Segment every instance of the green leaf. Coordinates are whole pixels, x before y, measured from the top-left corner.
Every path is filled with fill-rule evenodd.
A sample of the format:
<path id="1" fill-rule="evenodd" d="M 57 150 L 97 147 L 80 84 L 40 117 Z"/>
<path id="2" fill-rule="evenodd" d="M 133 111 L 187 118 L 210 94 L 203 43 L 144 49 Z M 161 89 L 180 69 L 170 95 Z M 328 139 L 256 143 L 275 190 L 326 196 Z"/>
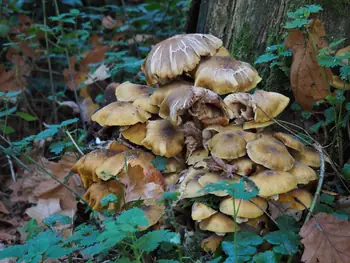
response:
<path id="1" fill-rule="evenodd" d="M 11 114 L 17 110 L 17 107 L 16 106 L 11 108 L 5 110 L 5 111 L 0 112 L 0 118 Z"/>
<path id="2" fill-rule="evenodd" d="M 320 203 L 318 204 L 316 204 L 314 211 L 316 213 L 324 212 L 330 214 L 334 212 L 333 208 L 328 205 Z"/>
<path id="3" fill-rule="evenodd" d="M 203 188 L 203 190 L 208 192 L 223 191 L 227 192 L 231 197 L 237 198 L 245 200 L 249 200 L 254 197 L 259 193 L 259 191 L 255 184 L 251 181 L 246 180 L 243 178 L 238 182 L 233 182 L 233 183 L 226 180 L 222 180 L 216 183 L 212 183 L 207 185 Z"/>
<path id="4" fill-rule="evenodd" d="M 178 233 L 170 232 L 168 231 L 170 230 L 154 230 L 156 231 L 149 232 L 141 237 L 136 241 L 135 246 L 136 247 L 141 250 L 147 252 L 151 252 L 155 250 L 162 242 L 166 242 L 174 244 L 179 244 L 180 242 L 180 237 Z"/>
<path id="5" fill-rule="evenodd" d="M 63 141 L 58 141 L 56 142 L 55 142 L 51 144 L 50 144 L 49 148 L 50 152 L 55 154 L 58 155 L 63 151 L 65 147 L 65 143 L 61 142 Z"/>
<path id="6" fill-rule="evenodd" d="M 79 121 L 79 118 L 73 118 L 75 119 L 71 119 L 63 121 L 59 126 L 60 127 L 68 126 L 69 125 L 75 123 Z"/>
<path id="7" fill-rule="evenodd" d="M 179 199 L 180 193 L 178 192 L 164 192 L 161 199 L 158 201 L 161 203 L 166 201 L 167 200 L 171 201 L 175 201 Z"/>
<path id="8" fill-rule="evenodd" d="M 115 263 L 138 263 L 138 261 L 134 260 L 133 261 L 126 257 L 125 257 L 123 258 L 122 258 L 116 261 Z"/>
<path id="9" fill-rule="evenodd" d="M 179 263 L 179 261 L 175 260 L 166 260 L 162 259 L 164 260 L 157 260 L 157 263 Z"/>
<path id="10" fill-rule="evenodd" d="M 97 243 L 97 244 L 90 246 L 80 252 L 84 255 L 92 256 L 97 255 L 109 248 L 107 247 L 102 243 Z M 111 248 L 114 246 L 112 245 L 109 247 Z"/>
<path id="11" fill-rule="evenodd" d="M 297 226 L 297 222 L 295 218 L 291 216 L 283 215 L 276 219 L 276 223 L 277 222 L 279 227 L 281 230 L 297 232 L 299 231 L 299 227 Z"/>
<path id="12" fill-rule="evenodd" d="M 266 53 L 258 57 L 256 61 L 255 60 L 254 64 L 259 64 L 273 61 L 274 59 L 278 58 L 278 56 L 272 53 Z"/>
<path id="13" fill-rule="evenodd" d="M 347 102 L 346 105 L 346 110 L 349 111 L 350 111 L 350 102 Z"/>
<path id="14" fill-rule="evenodd" d="M 22 257 L 27 252 L 29 245 L 27 244 L 23 244 L 25 245 L 16 245 L 10 246 L 0 251 L 0 260 L 14 257 L 17 258 Z"/>
<path id="15" fill-rule="evenodd" d="M 291 109 L 295 111 L 299 111 L 302 110 L 302 107 L 298 104 L 294 102 L 291 106 Z"/>
<path id="16" fill-rule="evenodd" d="M 38 119 L 34 116 L 24 112 L 16 112 L 16 116 L 17 116 L 27 121 L 33 121 Z"/>
<path id="17" fill-rule="evenodd" d="M 285 28 L 289 29 L 300 28 L 307 24 L 308 24 L 308 19 L 303 18 L 301 19 L 296 19 L 290 22 L 287 22 L 285 26 Z"/>
<path id="18" fill-rule="evenodd" d="M 77 248 L 73 249 L 74 248 L 66 248 L 60 246 L 60 245 L 56 245 L 51 247 L 46 251 L 45 256 L 50 259 L 57 259 L 70 254 L 75 250 L 77 250 Z"/>
<path id="19" fill-rule="evenodd" d="M 83 4 L 81 0 L 60 0 L 61 3 L 72 6 L 83 6 Z"/>
<path id="20" fill-rule="evenodd" d="M 55 126 L 53 126 L 43 131 L 38 134 L 37 134 L 35 139 L 36 141 L 39 140 L 44 140 L 55 135 L 59 130 L 59 126 L 58 128 L 55 124 Z"/>
<path id="21" fill-rule="evenodd" d="M 124 225 L 129 225 L 135 227 L 143 227 L 147 226 L 149 222 L 145 215 L 144 211 L 140 209 L 135 207 L 124 212 L 117 218 L 117 224 Z"/>
<path id="22" fill-rule="evenodd" d="M 118 202 L 118 197 L 114 194 L 110 193 L 112 194 L 109 194 L 103 197 L 100 202 L 103 207 L 107 206 L 111 203 L 113 203 L 117 204 Z"/>
<path id="23" fill-rule="evenodd" d="M 310 112 L 302 111 L 301 116 L 305 119 L 309 119 L 312 115 Z"/>
<path id="24" fill-rule="evenodd" d="M 156 156 L 152 161 L 152 163 L 159 171 L 163 171 L 166 170 L 166 164 L 168 159 L 164 157 L 160 156 Z"/>
<path id="25" fill-rule="evenodd" d="M 333 107 L 329 107 L 328 109 L 324 110 L 325 121 L 324 122 L 325 125 L 328 125 L 334 122 L 335 120 L 335 108 Z"/>
<path id="26" fill-rule="evenodd" d="M 344 220 L 348 221 L 349 219 L 349 214 L 347 212 L 343 211 L 338 211 L 334 212 L 331 214 L 342 220 Z"/>
<path id="27" fill-rule="evenodd" d="M 53 214 L 43 220 L 43 223 L 47 225 L 52 226 L 56 224 L 56 223 L 60 223 L 64 225 L 73 223 L 72 222 L 72 219 L 68 216 L 60 214 Z"/>
<path id="28" fill-rule="evenodd" d="M 350 164 L 346 163 L 345 165 L 344 163 L 343 169 L 342 167 L 341 174 L 345 177 L 343 178 L 350 179 Z"/>
<path id="29" fill-rule="evenodd" d="M 30 219 L 27 224 L 23 227 L 23 231 L 27 233 L 26 241 L 27 239 L 27 241 L 33 238 L 34 237 L 43 230 L 41 226 L 39 225 L 35 219 Z"/>
<path id="30" fill-rule="evenodd" d="M 5 134 L 9 134 L 14 132 L 15 130 L 11 127 L 3 125 L 0 125 L 0 130 Z"/>
<path id="31" fill-rule="evenodd" d="M 211 260 L 209 263 L 219 263 L 222 258 L 221 256 L 220 256 L 216 258 Z"/>
<path id="32" fill-rule="evenodd" d="M 335 200 L 334 196 L 327 194 L 321 194 L 320 198 L 320 202 L 330 205 L 333 205 L 334 204 L 334 200 Z"/>
<path id="33" fill-rule="evenodd" d="M 236 234 L 237 241 L 237 245 L 242 246 L 248 246 L 250 245 L 257 246 L 263 243 L 264 240 L 260 236 L 253 232 L 249 231 L 241 231 Z"/>
<path id="34" fill-rule="evenodd" d="M 95 97 L 95 102 L 99 104 L 102 104 L 104 101 L 104 94 L 101 93 L 99 94 Z"/>
<path id="35" fill-rule="evenodd" d="M 311 133 L 317 133 L 322 126 L 324 126 L 324 121 L 320 121 L 310 127 L 309 130 Z"/>
<path id="36" fill-rule="evenodd" d="M 291 231 L 280 230 L 269 233 L 265 236 L 264 237 L 265 240 L 271 244 L 275 245 L 273 249 L 275 253 L 286 255 L 292 255 L 298 252 L 298 247 L 300 244 L 300 236 L 295 233 Z"/>
<path id="37" fill-rule="evenodd" d="M 278 263 L 276 256 L 276 254 L 272 251 L 265 251 L 265 252 L 254 255 L 253 260 L 256 263 Z"/>

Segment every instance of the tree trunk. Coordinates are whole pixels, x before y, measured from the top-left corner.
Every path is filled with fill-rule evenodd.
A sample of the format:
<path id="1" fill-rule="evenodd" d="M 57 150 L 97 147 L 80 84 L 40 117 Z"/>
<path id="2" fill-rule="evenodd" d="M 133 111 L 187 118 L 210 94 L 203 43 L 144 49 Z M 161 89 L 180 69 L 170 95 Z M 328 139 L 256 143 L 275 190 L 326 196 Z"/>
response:
<path id="1" fill-rule="evenodd" d="M 266 46 L 283 42 L 283 36 L 286 31 L 283 27 L 285 23 L 288 11 L 293 11 L 299 7 L 304 5 L 311 4 L 306 0 L 200 0 L 192 0 L 192 4 L 187 25 L 187 32 L 209 33 L 221 38 L 224 42 L 224 46 L 230 50 L 235 58 L 253 62 L 257 55 L 264 53 Z M 347 38 L 347 44 L 350 44 L 350 0 L 314 0 L 311 3 L 321 5 L 324 10 L 319 16 L 324 23 L 328 34 L 329 41 L 337 40 L 341 38 Z"/>

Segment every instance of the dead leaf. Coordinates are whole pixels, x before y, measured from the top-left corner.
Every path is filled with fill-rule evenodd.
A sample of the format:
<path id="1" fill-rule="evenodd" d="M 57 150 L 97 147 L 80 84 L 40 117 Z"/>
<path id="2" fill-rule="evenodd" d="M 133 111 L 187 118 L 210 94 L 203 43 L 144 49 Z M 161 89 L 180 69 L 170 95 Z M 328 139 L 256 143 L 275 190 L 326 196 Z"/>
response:
<path id="1" fill-rule="evenodd" d="M 2 213 L 8 215 L 9 213 L 9 212 L 5 205 L 0 201 L 0 213 Z"/>
<path id="2" fill-rule="evenodd" d="M 2 92 L 17 91 L 25 89 L 27 82 L 25 78 L 26 75 L 27 77 L 30 73 L 30 69 L 28 68 L 26 63 L 23 67 L 15 67 L 10 70 L 6 71 L 4 66 L 0 64 L 0 91 Z"/>
<path id="3" fill-rule="evenodd" d="M 103 26 L 108 29 L 112 29 L 114 28 L 123 26 L 123 22 L 121 18 L 119 17 L 118 17 L 115 19 L 114 20 L 111 16 L 107 15 L 108 16 L 103 16 L 102 23 Z"/>
<path id="4" fill-rule="evenodd" d="M 330 69 L 324 67 L 325 76 L 323 76 L 322 68 L 319 65 L 316 58 L 317 53 L 314 51 L 313 44 L 315 45 L 316 51 L 329 45 L 323 38 L 326 35 L 325 30 L 320 20 L 310 20 L 309 27 L 310 37 L 312 41 L 308 38 L 306 34 L 298 29 L 291 30 L 285 42 L 287 48 L 291 48 L 293 55 L 293 63 L 292 63 L 290 76 L 292 89 L 295 97 L 296 102 L 306 110 L 312 110 L 312 103 L 325 98 L 328 94 L 328 86 L 332 79 L 332 73 Z"/>
<path id="5" fill-rule="evenodd" d="M 61 105 L 69 107 L 72 109 L 74 114 L 79 114 L 80 112 L 79 106 L 73 101 L 62 101 L 64 102 L 59 102 L 59 105 Z"/>
<path id="6" fill-rule="evenodd" d="M 341 263 L 350 262 L 350 222 L 343 220 L 341 220 L 333 215 L 324 213 L 318 213 L 303 226 L 298 234 L 303 238 L 301 241 L 304 246 L 304 252 L 302 256 L 302 262 L 309 263 Z"/>
<path id="7" fill-rule="evenodd" d="M 83 100 L 80 105 L 83 112 L 82 117 L 83 115 L 83 120 L 86 122 L 91 122 L 91 117 L 100 107 L 100 106 L 92 101 L 91 97 L 88 97 Z"/>
<path id="8" fill-rule="evenodd" d="M 90 65 L 89 64 L 99 63 L 100 62 L 105 58 L 105 54 L 109 49 L 109 47 L 107 46 L 101 45 L 103 46 L 97 46 L 86 53 L 85 54 L 84 58 L 80 61 L 79 66 L 80 64 L 80 72 L 89 73 L 90 69 Z"/>

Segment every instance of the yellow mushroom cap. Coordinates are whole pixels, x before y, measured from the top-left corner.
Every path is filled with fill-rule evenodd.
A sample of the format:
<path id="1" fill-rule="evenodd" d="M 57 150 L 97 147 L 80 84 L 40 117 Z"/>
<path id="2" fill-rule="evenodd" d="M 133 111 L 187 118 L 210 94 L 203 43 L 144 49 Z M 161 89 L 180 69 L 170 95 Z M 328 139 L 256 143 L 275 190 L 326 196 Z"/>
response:
<path id="1" fill-rule="evenodd" d="M 213 56 L 201 61 L 197 68 L 195 72 L 195 86 L 206 88 L 212 90 L 217 93 L 221 95 L 234 92 L 240 92 L 249 91 L 255 87 L 261 80 L 261 79 L 257 72 L 250 64 L 241 61 L 235 60 L 228 56 Z"/>
<path id="2" fill-rule="evenodd" d="M 151 226 L 155 225 L 161 218 L 165 213 L 165 208 L 164 204 L 160 204 L 154 199 L 146 199 L 148 200 L 144 200 L 140 208 L 140 209 L 144 211 L 145 215 L 145 216 L 148 220 L 148 225 L 145 227 L 140 227 L 140 230 L 143 231 L 150 227 Z"/>
<path id="3" fill-rule="evenodd" d="M 149 96 L 143 96 L 138 98 L 131 104 L 139 110 L 148 112 L 149 113 L 154 114 L 158 114 L 159 112 L 159 108 L 151 103 L 153 102 Z"/>
<path id="4" fill-rule="evenodd" d="M 193 70 L 197 65 L 199 63 L 202 56 L 213 56 L 222 45 L 222 41 L 216 37 L 208 34 L 179 34 L 181 35 L 176 35 L 161 42 L 154 46 L 143 63 L 141 67 L 145 74 L 147 83 L 151 85 L 158 84 L 163 84 L 185 73 Z"/>
<path id="5" fill-rule="evenodd" d="M 252 96 L 252 103 L 255 114 L 254 118 L 255 122 L 265 122 L 269 121 L 273 118 L 277 117 L 288 105 L 291 99 L 281 94 L 274 92 L 269 92 L 261 90 L 257 90 Z"/>
<path id="6" fill-rule="evenodd" d="M 199 229 L 214 232 L 218 234 L 222 234 L 227 233 L 234 232 L 234 221 L 229 217 L 219 212 L 217 212 L 210 217 L 201 221 L 199 224 Z M 240 231 L 238 230 L 240 229 L 238 225 L 236 225 L 236 231 Z"/>
<path id="7" fill-rule="evenodd" d="M 207 238 L 203 239 L 201 243 L 201 247 L 205 252 L 210 253 L 215 253 L 216 249 L 218 248 L 222 241 L 223 241 L 224 237 L 213 234 Z"/>
<path id="8" fill-rule="evenodd" d="M 125 102 L 113 102 L 104 107 L 92 115 L 91 119 L 96 122 L 103 126 L 123 126 L 132 125 L 140 122 L 142 123 L 146 121 L 152 116 L 145 112 L 140 111 L 135 108 L 131 103 Z"/>
<path id="9" fill-rule="evenodd" d="M 287 149 L 282 143 L 275 139 L 267 139 L 261 138 L 247 143 L 247 152 L 250 159 L 256 163 L 264 166 L 272 170 L 285 171 L 289 170 L 293 167 L 294 163 L 294 159 L 290 154 Z"/>
<path id="10" fill-rule="evenodd" d="M 210 125 L 206 127 L 202 130 L 203 145 L 207 150 L 207 144 L 210 139 L 216 134 L 220 132 L 231 131 L 235 131 L 242 130 L 242 127 L 238 125 L 234 125 L 230 124 L 226 126 L 216 125 Z"/>
<path id="11" fill-rule="evenodd" d="M 275 123 L 273 122 L 275 121 L 258 122 L 257 122 L 253 120 L 254 121 L 249 121 L 244 123 L 243 126 L 243 130 L 255 129 L 262 128 L 269 126 Z"/>
<path id="12" fill-rule="evenodd" d="M 231 55 L 229 51 L 223 46 L 221 46 L 217 51 L 214 56 L 226 56 L 230 57 Z"/>
<path id="13" fill-rule="evenodd" d="M 302 211 L 306 209 L 311 208 L 310 207 L 312 203 L 313 197 L 308 191 L 301 189 L 295 189 L 291 191 L 280 195 L 279 194 L 279 198 L 278 202 L 285 203 L 290 203 L 288 209 L 294 209 L 298 211 Z"/>
<path id="14" fill-rule="evenodd" d="M 337 75 L 333 75 L 332 78 L 332 84 L 331 84 L 334 88 L 342 90 L 350 90 L 350 83 L 347 83 L 338 76 Z"/>
<path id="15" fill-rule="evenodd" d="M 189 155 L 187 159 L 187 164 L 190 165 L 194 165 L 199 162 L 204 161 L 202 160 L 206 158 L 210 155 L 209 154 L 208 150 L 201 148 L 196 150 Z"/>
<path id="16" fill-rule="evenodd" d="M 107 148 L 108 150 L 112 150 L 113 151 L 117 154 L 118 153 L 120 153 L 124 151 L 129 150 L 129 149 L 126 145 L 121 143 L 121 142 L 116 141 L 112 141 L 108 143 Z"/>
<path id="17" fill-rule="evenodd" d="M 128 127 L 127 129 L 122 131 L 121 134 L 122 134 L 124 138 L 133 143 L 138 145 L 142 145 L 142 142 L 143 140 L 146 136 L 146 123 L 138 123 Z"/>
<path id="18" fill-rule="evenodd" d="M 184 134 L 169 121 L 167 120 L 156 120 L 154 121 L 149 121 L 147 125 L 147 130 L 145 139 L 142 142 L 143 145 L 149 149 L 151 149 L 154 154 L 167 157 L 167 158 L 172 157 L 176 155 L 181 152 L 184 146 Z"/>
<path id="19" fill-rule="evenodd" d="M 127 81 L 117 86 L 115 93 L 117 100 L 117 101 L 132 102 L 133 102 L 137 99 L 146 95 L 149 95 L 151 92 L 151 88 L 145 85 L 137 84 L 132 83 L 128 81 Z"/>
<path id="20" fill-rule="evenodd" d="M 222 132 L 224 133 L 219 133 L 215 135 L 214 136 L 208 143 L 208 148 L 213 156 L 223 159 L 232 160 L 232 159 L 236 159 L 245 155 L 247 151 L 246 150 L 246 146 L 247 144 L 245 140 L 234 132 Z"/>
<path id="21" fill-rule="evenodd" d="M 255 174 L 249 177 L 256 185 L 259 189 L 259 196 L 264 197 L 268 197 L 279 194 L 288 192 L 293 189 L 297 186 L 297 178 L 293 175 L 287 172 L 279 171 L 266 170 Z"/>
<path id="22" fill-rule="evenodd" d="M 192 206 L 192 211 L 191 216 L 193 220 L 198 221 L 205 219 L 218 212 L 202 203 L 200 202 L 195 202 Z"/>
<path id="23" fill-rule="evenodd" d="M 303 153 L 297 152 L 296 151 L 292 152 L 294 158 L 301 163 L 312 167 L 316 167 L 316 168 L 320 167 L 320 156 L 318 151 L 312 147 L 310 146 L 305 146 L 304 149 Z"/>
<path id="24" fill-rule="evenodd" d="M 243 123 L 247 121 L 255 119 L 254 118 L 254 112 L 252 106 L 252 95 L 248 93 L 242 92 L 236 92 L 238 93 L 234 93 L 230 94 L 224 98 L 224 102 L 227 106 L 231 112 L 230 117 L 232 120 L 233 118 L 235 123 Z"/>
<path id="25" fill-rule="evenodd" d="M 282 142 L 288 147 L 302 153 L 304 150 L 304 144 L 294 136 L 292 135 L 280 132 L 278 132 L 274 134 L 274 137 Z"/>
<path id="26" fill-rule="evenodd" d="M 234 133 L 242 137 L 247 143 L 254 140 L 258 139 L 258 134 L 251 132 L 249 132 L 241 130 L 236 130 L 238 131 L 234 131 Z"/>
<path id="27" fill-rule="evenodd" d="M 185 169 L 186 165 L 185 166 L 185 162 L 183 158 L 176 156 L 178 157 L 172 158 L 168 158 L 166 162 L 166 166 L 165 170 L 162 171 L 162 173 L 171 173 L 180 172 Z"/>
<path id="28" fill-rule="evenodd" d="M 203 190 L 203 187 L 199 184 L 198 179 L 194 178 L 195 179 L 190 180 L 187 184 L 181 198 L 183 199 L 186 198 L 193 198 L 203 196 L 208 194 L 207 192 Z"/>
<path id="29" fill-rule="evenodd" d="M 192 83 L 187 81 L 181 80 L 176 80 L 167 84 L 155 89 L 151 96 L 151 98 L 152 104 L 157 106 L 160 107 L 160 106 L 166 97 L 167 97 L 168 93 L 175 89 L 182 89 L 183 87 L 185 88 L 190 86 L 194 84 Z"/>
<path id="30" fill-rule="evenodd" d="M 178 173 L 171 173 L 169 174 L 165 174 L 164 176 L 164 180 L 165 184 L 168 189 L 172 186 L 174 186 L 178 183 L 180 176 Z"/>
<path id="31" fill-rule="evenodd" d="M 256 218 L 264 214 L 264 210 L 266 210 L 268 205 L 266 200 L 258 197 L 255 197 L 251 199 L 253 201 L 238 199 L 234 199 L 235 204 L 236 214 L 238 217 L 249 218 Z M 219 208 L 222 213 L 229 215 L 234 215 L 233 204 L 233 198 L 231 197 L 225 197 L 220 203 L 220 204 Z M 237 212 L 237 210 L 239 206 L 239 210 Z"/>
<path id="32" fill-rule="evenodd" d="M 246 176 L 250 175 L 254 170 L 256 166 L 256 165 L 253 161 L 246 157 L 243 157 L 236 159 L 231 163 L 234 164 L 237 166 L 237 171 L 234 172 L 239 175 Z"/>
<path id="33" fill-rule="evenodd" d="M 217 173 L 215 173 L 207 172 L 198 179 L 198 183 L 202 186 L 200 187 L 204 187 L 209 184 L 216 183 L 221 180 L 226 180 Z M 219 197 L 227 196 L 228 194 L 227 192 L 223 190 L 218 190 L 220 191 L 211 192 L 209 193 Z"/>
<path id="34" fill-rule="evenodd" d="M 295 161 L 294 165 L 291 170 L 288 170 L 288 173 L 290 173 L 296 177 L 297 179 L 297 183 L 300 184 L 307 184 L 310 182 L 318 179 L 316 172 L 311 168 L 308 166 L 301 163 L 297 161 Z"/>

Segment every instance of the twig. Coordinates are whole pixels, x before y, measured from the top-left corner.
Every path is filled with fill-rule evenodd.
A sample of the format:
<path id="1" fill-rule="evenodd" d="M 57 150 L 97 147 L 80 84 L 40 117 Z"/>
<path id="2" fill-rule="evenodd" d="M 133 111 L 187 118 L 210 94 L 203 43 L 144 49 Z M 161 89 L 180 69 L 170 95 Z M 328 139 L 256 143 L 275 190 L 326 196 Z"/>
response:
<path id="1" fill-rule="evenodd" d="M 6 157 L 7 157 L 10 169 L 12 178 L 15 183 L 16 181 L 16 177 L 14 172 L 13 163 L 10 156 L 7 154 Z"/>
<path id="2" fill-rule="evenodd" d="M 73 138 L 68 130 L 67 129 L 66 133 L 72 142 L 75 147 L 79 153 L 83 156 L 84 154 Z"/>
<path id="3" fill-rule="evenodd" d="M 309 220 L 312 215 L 313 211 L 314 210 L 319 196 L 323 185 L 325 171 L 325 167 L 324 154 L 322 149 L 320 145 L 316 144 L 314 146 L 319 153 L 320 155 L 320 171 L 318 183 L 316 191 L 311 205 L 308 213 L 305 220 L 304 224 Z"/>
<path id="4" fill-rule="evenodd" d="M 252 200 L 248 200 L 251 202 L 255 205 L 269 217 L 272 221 L 273 222 L 274 222 L 277 227 L 280 228 L 279 225 L 266 210 L 259 205 L 255 202 Z"/>

